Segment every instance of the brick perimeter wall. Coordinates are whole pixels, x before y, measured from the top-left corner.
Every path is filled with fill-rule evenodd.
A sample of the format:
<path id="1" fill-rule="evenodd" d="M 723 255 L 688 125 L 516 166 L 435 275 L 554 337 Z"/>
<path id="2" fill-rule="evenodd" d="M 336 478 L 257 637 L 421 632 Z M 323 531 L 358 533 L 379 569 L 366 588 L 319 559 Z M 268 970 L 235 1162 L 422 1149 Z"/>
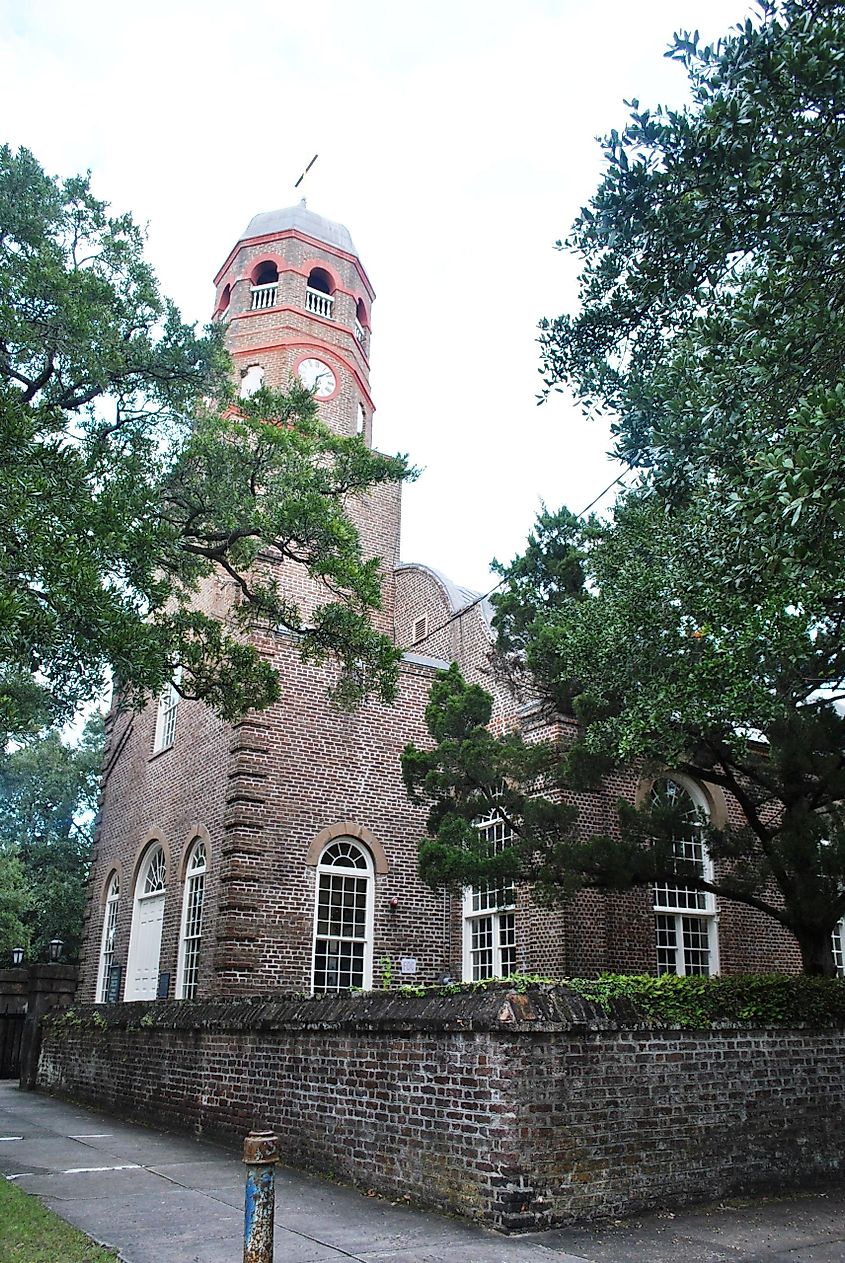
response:
<path id="1" fill-rule="evenodd" d="M 797 1029 L 652 1030 L 629 1027 L 560 988 L 517 995 L 504 990 L 445 997 L 413 997 L 374 993 L 340 998 L 118 1005 L 77 1009 L 78 1017 L 46 1020 L 38 1086 L 111 1110 L 237 1141 L 254 1125 L 278 1130 L 286 1163 L 316 1169 L 391 1196 L 404 1196 L 514 1232 L 722 1196 L 736 1190 L 801 1184 L 833 1176 L 845 1166 L 845 1031 Z"/>

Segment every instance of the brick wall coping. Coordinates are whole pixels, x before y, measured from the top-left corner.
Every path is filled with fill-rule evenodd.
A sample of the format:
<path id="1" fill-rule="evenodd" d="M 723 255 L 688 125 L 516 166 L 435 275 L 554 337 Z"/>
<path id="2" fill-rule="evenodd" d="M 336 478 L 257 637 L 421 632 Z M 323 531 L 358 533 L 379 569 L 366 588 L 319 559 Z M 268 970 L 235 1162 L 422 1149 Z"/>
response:
<path id="1" fill-rule="evenodd" d="M 631 1002 L 623 998 L 612 1000 L 607 1011 L 563 985 L 535 985 L 518 992 L 504 984 L 477 991 L 415 995 L 378 991 L 317 997 L 285 994 L 229 1000 L 161 1001 L 75 1006 L 71 1014 L 47 1015 L 45 1023 L 74 1023 L 119 1029 L 143 1028 L 166 1030 L 221 1031 L 251 1033 L 298 1030 L 381 1032 L 459 1032 L 492 1031 L 503 1033 L 563 1032 L 582 1033 L 628 1029 L 641 1031 L 679 1029 L 668 1022 L 646 1021 Z M 731 1018 L 710 1024 L 709 1030 L 763 1030 L 772 1024 Z M 792 1029 L 844 1028 L 845 1023 L 832 1020 L 825 1023 L 789 1023 Z"/>

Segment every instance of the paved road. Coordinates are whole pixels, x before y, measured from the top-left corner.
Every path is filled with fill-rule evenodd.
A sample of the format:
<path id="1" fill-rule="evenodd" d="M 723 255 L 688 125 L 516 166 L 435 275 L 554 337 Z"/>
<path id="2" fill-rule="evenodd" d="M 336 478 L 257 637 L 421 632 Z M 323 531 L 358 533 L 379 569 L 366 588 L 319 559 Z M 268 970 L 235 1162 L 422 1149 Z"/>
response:
<path id="1" fill-rule="evenodd" d="M 508 1239 L 447 1217 L 417 1211 L 281 1168 L 277 1176 L 276 1263 L 579 1263 L 724 1263 L 842 1263 L 845 1258 L 845 1190 L 813 1195 L 643 1217 L 596 1230 L 568 1229 Z M 237 1155 L 216 1145 L 128 1124 L 100 1113 L 37 1094 L 21 1092 L 12 1082 L 0 1082 L 0 1171 L 96 1239 L 116 1247 L 128 1263 L 241 1263 L 244 1171 Z"/>

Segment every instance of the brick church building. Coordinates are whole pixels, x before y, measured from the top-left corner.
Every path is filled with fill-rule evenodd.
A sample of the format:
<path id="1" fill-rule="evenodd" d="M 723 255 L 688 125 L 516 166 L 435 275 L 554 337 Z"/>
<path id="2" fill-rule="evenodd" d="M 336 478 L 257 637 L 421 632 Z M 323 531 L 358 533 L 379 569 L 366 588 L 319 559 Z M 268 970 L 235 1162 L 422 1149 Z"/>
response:
<path id="1" fill-rule="evenodd" d="M 281 701 L 232 725 L 171 689 L 140 714 L 113 714 L 108 722 L 99 826 L 92 867 L 80 998 L 99 1001 L 301 992 L 504 976 L 517 971 L 562 977 L 610 971 L 700 973 L 799 968 L 798 952 L 788 935 L 759 913 L 697 892 L 670 887 L 607 896 L 585 891 L 561 912 L 535 907 L 526 889 L 470 890 L 460 896 L 429 890 L 417 876 L 417 851 L 425 814 L 407 801 L 398 758 L 406 742 L 427 743 L 424 711 L 434 674 L 451 662 L 496 694 L 494 724 L 541 725 L 540 715 L 494 687 L 488 666 L 493 636 L 488 605 L 429 566 L 400 562 L 400 487 L 390 485 L 349 506 L 367 555 L 381 558 L 384 600 L 375 620 L 405 651 L 396 702 L 389 706 L 370 700 L 354 713 L 339 712 L 328 700 L 326 671 L 301 661 L 292 637 L 260 630 L 254 640 L 282 674 Z M 293 373 L 314 389 L 323 421 L 338 432 L 372 442 L 373 403 L 369 387 L 372 287 L 347 230 L 301 205 L 255 216 L 217 274 L 215 316 L 227 320 L 227 342 L 245 393 L 263 383 L 283 389 Z M 612 830 L 618 794 L 632 797 L 649 789 L 621 778 L 604 793 L 580 798 L 581 815 L 593 826 Z M 675 777 L 672 790 L 716 818 L 730 809 L 719 790 Z M 213 582 L 204 598 L 225 614 L 227 594 Z M 492 820 L 478 824 L 496 844 L 504 825 Z"/>

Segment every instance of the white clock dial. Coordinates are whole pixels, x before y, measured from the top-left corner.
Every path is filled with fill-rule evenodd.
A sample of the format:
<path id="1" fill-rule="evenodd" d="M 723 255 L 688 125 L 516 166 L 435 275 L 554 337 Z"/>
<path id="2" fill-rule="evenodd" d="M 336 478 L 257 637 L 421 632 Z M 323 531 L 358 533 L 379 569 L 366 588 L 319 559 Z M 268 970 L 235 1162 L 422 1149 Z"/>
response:
<path id="1" fill-rule="evenodd" d="M 334 392 L 337 384 L 335 376 L 330 367 L 317 358 L 308 358 L 301 362 L 297 371 L 304 385 L 309 389 L 314 389 L 317 399 L 329 398 Z"/>

